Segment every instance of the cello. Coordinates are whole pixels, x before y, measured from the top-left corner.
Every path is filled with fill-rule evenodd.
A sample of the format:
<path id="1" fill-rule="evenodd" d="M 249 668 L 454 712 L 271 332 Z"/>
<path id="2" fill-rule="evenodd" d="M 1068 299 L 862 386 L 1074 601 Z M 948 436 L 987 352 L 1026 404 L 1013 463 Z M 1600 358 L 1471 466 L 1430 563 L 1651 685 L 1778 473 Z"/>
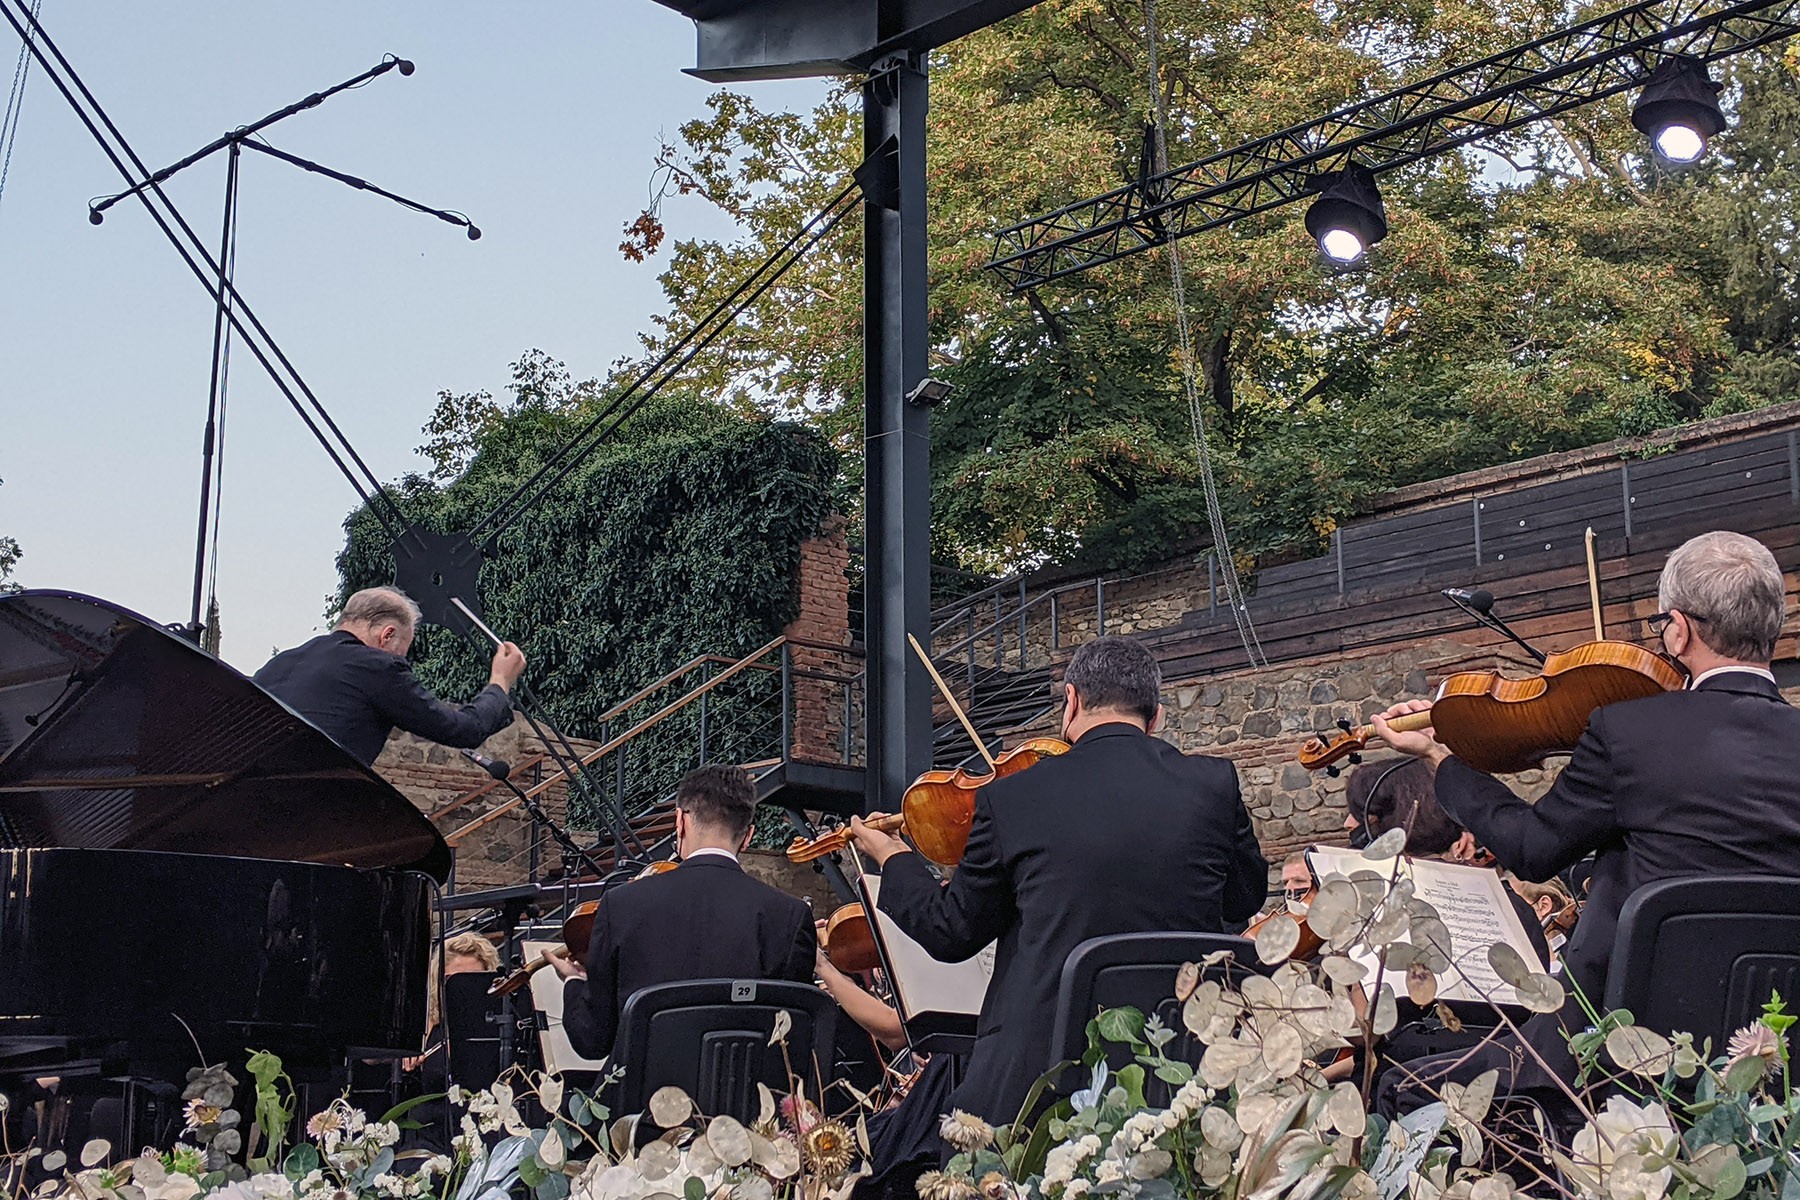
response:
<path id="1" fill-rule="evenodd" d="M 1589 566 L 1595 625 L 1595 640 L 1546 657 L 1537 675 L 1521 679 L 1506 678 L 1494 670 L 1453 673 L 1440 684 L 1430 709 L 1390 719 L 1389 727 L 1401 733 L 1433 728 L 1437 739 L 1468 764 L 1489 774 L 1518 772 L 1540 766 L 1549 755 L 1572 752 L 1594 711 L 1604 706 L 1682 688 L 1684 675 L 1659 655 L 1632 643 L 1604 639 L 1590 529 Z M 1308 770 L 1331 768 L 1379 737 L 1373 725 L 1347 726 L 1340 734 L 1312 737 L 1301 746 L 1297 760 Z"/>
<path id="2" fill-rule="evenodd" d="M 535 973 L 549 965 L 552 955 L 581 956 L 590 944 L 599 900 L 590 900 L 577 905 L 563 922 L 560 932 L 563 954 L 559 955 L 553 950 L 540 955 L 490 986 L 488 994 L 492 996 L 508 996 L 525 987 Z M 631 882 L 675 870 L 681 864 L 676 860 L 666 859 L 650 863 Z"/>
<path id="3" fill-rule="evenodd" d="M 925 771 L 904 791 L 900 813 L 881 816 L 867 822 L 869 827 L 883 832 L 903 831 L 925 857 L 942 867 L 960 863 L 972 823 L 976 793 L 984 786 L 1035 765 L 1040 759 L 1068 752 L 1069 744 L 1055 737 L 1033 737 L 994 757 L 915 637 L 909 634 L 907 638 L 965 731 L 990 768 L 987 774 L 975 775 L 960 767 L 950 770 L 934 769 Z M 846 849 L 850 839 L 850 829 L 845 825 L 811 839 L 796 837 L 785 852 L 789 860 L 800 864 Z"/>

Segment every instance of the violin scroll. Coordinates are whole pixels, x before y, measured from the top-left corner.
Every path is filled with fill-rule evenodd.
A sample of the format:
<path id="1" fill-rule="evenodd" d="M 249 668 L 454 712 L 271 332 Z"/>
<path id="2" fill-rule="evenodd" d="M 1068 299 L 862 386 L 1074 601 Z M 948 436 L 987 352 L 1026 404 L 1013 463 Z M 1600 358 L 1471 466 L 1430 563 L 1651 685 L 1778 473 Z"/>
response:
<path id="1" fill-rule="evenodd" d="M 1299 764 L 1309 771 L 1323 769 L 1335 777 L 1341 768 L 1337 764 L 1347 761 L 1354 764 L 1360 761 L 1359 754 L 1380 737 L 1373 725 L 1351 726 L 1348 721 L 1341 721 L 1339 734 L 1314 736 L 1303 743 L 1298 754 Z M 1428 710 L 1396 718 L 1389 722 L 1390 728 L 1400 732 L 1418 731 L 1432 726 L 1432 713 Z"/>

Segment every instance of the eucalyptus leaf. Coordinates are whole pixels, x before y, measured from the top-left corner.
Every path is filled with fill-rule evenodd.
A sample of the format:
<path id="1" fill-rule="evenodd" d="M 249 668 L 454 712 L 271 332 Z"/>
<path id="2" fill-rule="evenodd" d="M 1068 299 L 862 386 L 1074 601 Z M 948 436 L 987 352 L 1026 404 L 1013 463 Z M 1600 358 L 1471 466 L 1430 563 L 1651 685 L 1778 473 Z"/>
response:
<path id="1" fill-rule="evenodd" d="M 1402 828 L 1394 828 L 1386 831 L 1370 843 L 1362 852 L 1363 856 L 1370 861 L 1381 861 L 1392 860 L 1404 850 L 1406 839 L 1406 831 Z"/>

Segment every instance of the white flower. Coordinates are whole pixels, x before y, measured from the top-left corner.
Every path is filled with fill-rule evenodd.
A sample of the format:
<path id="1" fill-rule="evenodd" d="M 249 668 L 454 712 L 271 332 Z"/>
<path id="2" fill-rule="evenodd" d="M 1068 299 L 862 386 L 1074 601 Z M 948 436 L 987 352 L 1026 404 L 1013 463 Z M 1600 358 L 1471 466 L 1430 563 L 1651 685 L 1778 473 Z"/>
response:
<path id="1" fill-rule="evenodd" d="M 1078 1178 L 1070 1181 L 1063 1193 L 1064 1200 L 1079 1200 L 1090 1191 L 1091 1185 L 1087 1179 Z"/>
<path id="2" fill-rule="evenodd" d="M 228 1184 L 208 1194 L 207 1200 L 293 1200 L 296 1194 L 293 1185 L 284 1175 L 265 1173 L 249 1177 L 244 1180 Z"/>
<path id="3" fill-rule="evenodd" d="M 1728 1070 L 1738 1062 L 1751 1057 L 1760 1057 L 1766 1062 L 1765 1073 L 1773 1071 L 1780 1065 L 1782 1050 L 1781 1040 L 1777 1034 L 1759 1021 L 1751 1024 L 1735 1032 L 1728 1043 L 1727 1053 L 1729 1057 Z"/>
<path id="4" fill-rule="evenodd" d="M 1102 1185 L 1121 1182 L 1125 1176 L 1124 1168 L 1119 1161 L 1110 1158 L 1101 1162 L 1095 1173 L 1095 1182 Z"/>
<path id="5" fill-rule="evenodd" d="M 1565 1168 L 1586 1200 L 1654 1200 L 1664 1194 L 1674 1173 L 1668 1161 L 1678 1144 L 1677 1135 L 1667 1111 L 1654 1101 L 1638 1107 L 1621 1096 L 1609 1099 L 1605 1108 L 1574 1139 Z"/>
<path id="6" fill-rule="evenodd" d="M 993 1128 L 980 1118 L 958 1109 L 954 1109 L 942 1119 L 939 1132 L 942 1139 L 955 1150 L 970 1153 L 993 1144 L 995 1136 Z"/>

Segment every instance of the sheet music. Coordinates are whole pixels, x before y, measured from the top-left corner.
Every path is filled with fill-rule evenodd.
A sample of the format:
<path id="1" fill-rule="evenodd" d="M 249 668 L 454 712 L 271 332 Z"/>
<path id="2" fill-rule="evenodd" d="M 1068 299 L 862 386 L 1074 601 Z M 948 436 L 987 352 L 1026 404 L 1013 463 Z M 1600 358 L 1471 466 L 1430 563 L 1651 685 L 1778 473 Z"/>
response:
<path id="1" fill-rule="evenodd" d="M 895 997 L 903 1022 L 930 1014 L 974 1017 L 979 1014 L 993 970 L 995 946 L 994 942 L 961 963 L 941 963 L 896 925 L 889 915 L 879 910 L 880 876 L 864 875 L 859 884 L 866 891 L 865 909 L 873 915 L 873 931 L 881 944 L 890 967 Z"/>
<path id="2" fill-rule="evenodd" d="M 545 1071 L 552 1074 L 564 1071 L 599 1071 L 605 1067 L 605 1061 L 588 1059 L 577 1053 L 570 1043 L 563 1026 L 563 1004 L 564 980 L 552 969 L 547 967 L 534 973 L 530 981 L 532 999 L 537 1011 L 545 1016 L 548 1027 L 539 1033 Z M 525 941 L 521 948 L 525 961 L 530 962 L 550 950 L 562 951 L 561 941 Z"/>
<path id="3" fill-rule="evenodd" d="M 1417 897 L 1433 905 L 1452 937 L 1452 969 L 1438 975 L 1439 998 L 1448 1001 L 1489 1001 L 1504 1005 L 1519 1005 L 1517 994 L 1495 974 L 1488 961 L 1488 948 L 1496 942 L 1507 942 L 1536 973 L 1546 969 L 1528 937 L 1497 870 L 1405 857 L 1399 860 L 1401 876 L 1412 880 Z M 1373 861 L 1354 851 L 1317 846 L 1307 853 L 1320 879 L 1333 874 L 1347 876 L 1356 870 L 1369 869 L 1387 878 L 1394 872 L 1395 860 Z M 1352 955 L 1373 974 L 1377 963 L 1373 955 Z M 1404 994 L 1404 977 L 1391 973 L 1397 994 Z"/>

